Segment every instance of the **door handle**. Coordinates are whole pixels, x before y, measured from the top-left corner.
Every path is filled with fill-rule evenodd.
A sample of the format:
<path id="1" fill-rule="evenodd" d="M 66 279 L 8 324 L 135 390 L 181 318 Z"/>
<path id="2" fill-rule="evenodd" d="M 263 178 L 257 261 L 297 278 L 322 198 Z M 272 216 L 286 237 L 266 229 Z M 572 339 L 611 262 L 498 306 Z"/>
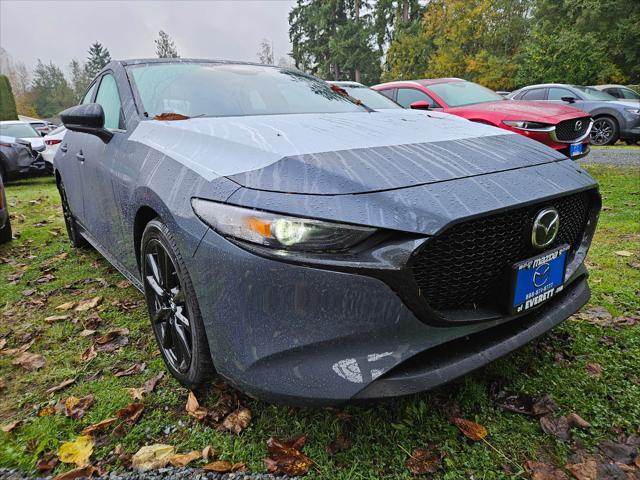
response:
<path id="1" fill-rule="evenodd" d="M 62 152 L 66 153 L 68 149 L 67 145 L 65 144 L 63 144 L 59 147 Z"/>
<path id="2" fill-rule="evenodd" d="M 81 151 L 76 154 L 76 156 L 77 160 L 83 163 L 84 163 L 85 159 L 84 155 L 83 155 L 82 151 Z"/>

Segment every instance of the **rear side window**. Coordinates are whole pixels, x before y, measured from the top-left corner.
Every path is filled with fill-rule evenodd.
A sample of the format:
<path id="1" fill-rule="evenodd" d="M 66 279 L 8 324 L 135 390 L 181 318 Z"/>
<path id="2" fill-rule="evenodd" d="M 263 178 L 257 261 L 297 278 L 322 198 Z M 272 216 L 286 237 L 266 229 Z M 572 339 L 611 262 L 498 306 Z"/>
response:
<path id="1" fill-rule="evenodd" d="M 397 102 L 405 108 L 409 108 L 412 103 L 419 101 L 425 101 L 429 103 L 430 107 L 436 107 L 437 105 L 431 97 L 425 93 L 420 90 L 411 88 L 399 88 L 397 96 Z"/>
<path id="2" fill-rule="evenodd" d="M 519 98 L 521 100 L 546 100 L 546 96 L 545 93 L 546 89 L 540 88 L 536 89 L 533 89 L 525 91 Z"/>
<path id="3" fill-rule="evenodd" d="M 393 100 L 394 100 L 394 97 L 396 89 L 392 88 L 388 88 L 390 89 L 378 90 L 378 92 L 387 97 Z"/>
<path id="4" fill-rule="evenodd" d="M 106 74 L 101 80 L 95 102 L 101 105 L 103 109 L 105 118 L 105 128 L 116 129 L 120 127 L 120 120 L 121 104 L 116 83 L 114 77 L 110 74 Z"/>
<path id="5" fill-rule="evenodd" d="M 561 100 L 563 96 L 564 97 L 574 97 L 575 99 L 575 95 L 570 91 L 566 89 L 562 88 L 554 87 L 550 87 L 549 90 L 548 99 L 551 100 Z"/>
<path id="6" fill-rule="evenodd" d="M 84 104 L 91 103 L 93 98 L 93 95 L 95 91 L 98 82 L 94 82 L 83 98 L 80 104 Z"/>

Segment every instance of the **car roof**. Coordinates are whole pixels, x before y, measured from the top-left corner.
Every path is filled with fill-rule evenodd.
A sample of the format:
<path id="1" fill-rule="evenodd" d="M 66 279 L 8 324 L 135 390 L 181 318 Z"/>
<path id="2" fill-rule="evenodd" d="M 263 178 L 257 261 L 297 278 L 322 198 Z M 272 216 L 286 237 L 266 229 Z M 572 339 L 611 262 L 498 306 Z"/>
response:
<path id="1" fill-rule="evenodd" d="M 19 120 L 6 120 L 4 121 L 0 121 L 0 124 L 29 124 L 28 122 L 24 122 Z"/>
<path id="2" fill-rule="evenodd" d="M 460 78 L 452 77 L 447 78 L 422 79 L 406 80 L 399 80 L 388 82 L 382 83 L 375 86 L 381 86 L 392 85 L 401 83 L 408 84 L 413 84 L 422 86 L 426 86 L 441 83 L 465 82 L 466 80 Z"/>
<path id="3" fill-rule="evenodd" d="M 140 58 L 138 59 L 133 59 L 115 60 L 111 62 L 125 66 L 143 64 L 168 63 L 209 63 L 224 64 L 241 65 L 262 66 L 266 66 L 278 68 L 286 68 L 272 65 L 255 62 L 241 61 L 214 59 L 190 58 Z"/>
<path id="4" fill-rule="evenodd" d="M 568 87 L 572 88 L 578 86 L 576 85 L 571 84 L 553 83 L 546 83 L 542 84 L 538 84 L 530 85 L 520 88 L 522 89 L 537 88 L 558 87 Z"/>

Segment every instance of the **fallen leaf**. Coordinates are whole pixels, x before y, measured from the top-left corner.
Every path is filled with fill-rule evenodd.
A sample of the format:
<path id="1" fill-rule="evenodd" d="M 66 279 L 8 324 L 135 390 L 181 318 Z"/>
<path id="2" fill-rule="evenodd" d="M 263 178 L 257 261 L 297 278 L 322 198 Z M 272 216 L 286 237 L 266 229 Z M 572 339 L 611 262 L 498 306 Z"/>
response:
<path id="1" fill-rule="evenodd" d="M 602 375 L 603 371 L 603 370 L 600 364 L 596 363 L 589 363 L 584 366 L 588 375 L 594 378 L 598 378 Z"/>
<path id="2" fill-rule="evenodd" d="M 132 403 L 127 406 L 121 409 L 116 412 L 116 416 L 131 424 L 135 424 L 140 418 L 143 412 L 144 408 L 144 403 Z"/>
<path id="3" fill-rule="evenodd" d="M 1 427 L 1 430 L 6 433 L 10 433 L 11 432 L 22 424 L 23 422 L 22 420 L 19 420 L 12 422 Z"/>
<path id="4" fill-rule="evenodd" d="M 227 430 L 237 435 L 239 434 L 250 425 L 252 417 L 251 411 L 246 408 L 241 408 L 229 414 L 223 421 L 220 427 L 221 430 Z"/>
<path id="5" fill-rule="evenodd" d="M 41 355 L 28 352 L 24 352 L 12 361 L 12 365 L 18 365 L 22 366 L 25 370 L 32 371 L 37 370 L 43 367 L 46 363 L 44 357 Z"/>
<path id="6" fill-rule="evenodd" d="M 45 323 L 49 323 L 49 324 L 61 321 L 67 320 L 72 317 L 68 315 L 52 315 L 54 316 L 49 316 L 44 319 Z"/>
<path id="7" fill-rule="evenodd" d="M 453 417 L 451 420 L 452 423 L 460 429 L 462 433 L 470 439 L 476 441 L 482 440 L 486 437 L 488 433 L 485 427 L 477 423 L 467 420 L 461 418 Z"/>
<path id="8" fill-rule="evenodd" d="M 150 393 L 154 391 L 157 385 L 164 375 L 164 371 L 160 371 L 158 374 L 146 381 L 144 383 L 143 387 L 147 393 Z"/>
<path id="9" fill-rule="evenodd" d="M 505 410 L 526 415 L 537 416 L 548 414 L 556 410 L 557 406 L 547 394 L 537 399 L 526 393 L 517 392 L 502 391 L 496 395 L 494 400 L 497 405 Z"/>
<path id="10" fill-rule="evenodd" d="M 211 445 L 207 446 L 202 450 L 201 455 L 204 460 L 207 460 L 217 455 L 217 452 Z"/>
<path id="11" fill-rule="evenodd" d="M 169 445 L 159 444 L 154 444 L 140 448 L 132 457 L 132 468 L 142 471 L 161 468 L 165 467 L 169 462 L 170 458 L 175 454 L 175 447 Z"/>
<path id="12" fill-rule="evenodd" d="M 575 413 L 571 413 L 566 417 L 567 419 L 568 424 L 572 427 L 576 427 L 582 429 L 586 429 L 590 427 L 590 423 L 585 420 L 577 414 Z"/>
<path id="13" fill-rule="evenodd" d="M 597 469 L 597 463 L 594 458 L 589 457 L 580 463 L 573 464 L 569 464 L 565 466 L 577 480 L 595 480 L 598 478 Z"/>
<path id="14" fill-rule="evenodd" d="M 55 408 L 66 416 L 75 419 L 81 419 L 92 405 L 94 401 L 93 395 L 87 395 L 87 396 L 80 398 L 73 396 L 69 397 L 63 401 L 59 401 Z"/>
<path id="15" fill-rule="evenodd" d="M 121 289 L 128 288 L 131 284 L 126 280 L 122 280 L 116 283 L 116 287 Z"/>
<path id="16" fill-rule="evenodd" d="M 74 302 L 66 302 L 54 308 L 57 310 L 69 310 L 73 309 L 76 305 L 76 303 Z"/>
<path id="17" fill-rule="evenodd" d="M 209 411 L 204 407 L 200 406 L 196 397 L 191 390 L 189 391 L 188 398 L 185 408 L 186 412 L 191 416 L 195 418 L 199 421 L 201 421 L 205 419 Z"/>
<path id="18" fill-rule="evenodd" d="M 184 467 L 190 463 L 202 457 L 202 452 L 194 450 L 186 454 L 176 454 L 172 455 L 169 459 L 169 463 L 176 467 L 181 468 L 179 467 Z"/>
<path id="19" fill-rule="evenodd" d="M 598 446 L 598 450 L 606 457 L 617 463 L 626 464 L 632 464 L 638 454 L 638 450 L 636 446 L 623 443 L 615 442 L 611 440 L 603 440 Z"/>
<path id="20" fill-rule="evenodd" d="M 561 440 L 566 441 L 570 440 L 571 436 L 569 424 L 566 417 L 562 416 L 559 417 L 555 417 L 551 415 L 547 415 L 540 418 L 540 424 L 543 431 L 548 434 L 556 437 Z"/>
<path id="21" fill-rule="evenodd" d="M 100 305 L 103 301 L 103 297 L 98 296 L 90 299 L 80 301 L 74 310 L 79 312 L 83 311 L 87 311 L 95 308 Z"/>
<path id="22" fill-rule="evenodd" d="M 48 406 L 43 408 L 38 412 L 38 416 L 40 417 L 44 417 L 49 416 L 55 414 L 56 411 L 55 408 L 51 407 L 52 406 Z"/>
<path id="23" fill-rule="evenodd" d="M 51 453 L 47 453 L 38 460 L 36 464 L 36 469 L 42 473 L 46 473 L 52 471 L 58 464 L 58 459 L 55 455 Z"/>
<path id="24" fill-rule="evenodd" d="M 208 464 L 202 467 L 205 471 L 210 471 L 220 473 L 227 473 L 232 471 L 233 464 L 227 461 L 218 460 Z"/>
<path id="25" fill-rule="evenodd" d="M 126 389 L 127 391 L 134 401 L 138 400 L 141 401 L 144 399 L 144 395 L 146 391 L 143 386 L 139 388 L 128 388 Z"/>
<path id="26" fill-rule="evenodd" d="M 4 349 L 0 352 L 4 355 L 10 355 L 8 356 L 20 354 L 25 352 L 35 343 L 35 339 L 31 339 L 31 340 L 24 344 L 19 347 L 15 348 L 8 349 Z"/>
<path id="27" fill-rule="evenodd" d="M 97 355 L 97 351 L 94 345 L 92 345 L 88 348 L 81 354 L 80 359 L 83 362 L 88 362 L 95 358 Z"/>
<path id="28" fill-rule="evenodd" d="M 128 344 L 129 340 L 127 336 L 129 334 L 129 330 L 125 328 L 118 328 L 110 331 L 103 335 L 97 337 L 95 341 L 96 343 L 96 349 L 101 352 L 111 352 Z"/>
<path id="29" fill-rule="evenodd" d="M 1 350 L 5 347 L 7 342 L 5 338 L 0 338 L 0 350 Z"/>
<path id="30" fill-rule="evenodd" d="M 575 316 L 580 319 L 596 325 L 605 326 L 610 325 L 612 318 L 611 314 L 605 307 L 595 306 L 597 307 L 592 307 L 577 314 Z"/>
<path id="31" fill-rule="evenodd" d="M 302 436 L 287 442 L 283 442 L 271 436 L 267 441 L 268 457 L 263 460 L 269 473 L 290 475 L 291 476 L 298 476 L 305 475 L 314 463 L 309 458 L 300 451 L 306 441 L 306 437 Z"/>
<path id="32" fill-rule="evenodd" d="M 77 335 L 83 338 L 86 337 L 94 335 L 96 332 L 96 330 L 86 329 L 84 329 Z"/>
<path id="33" fill-rule="evenodd" d="M 125 369 L 117 368 L 112 371 L 115 377 L 129 376 L 141 373 L 146 369 L 146 363 L 142 362 L 141 363 L 137 363 Z"/>
<path id="34" fill-rule="evenodd" d="M 407 462 L 407 467 L 413 475 L 423 475 L 429 473 L 436 473 L 441 467 L 442 455 L 435 453 L 431 450 L 423 449 L 414 449 Z"/>
<path id="35" fill-rule="evenodd" d="M 336 437 L 326 448 L 328 455 L 334 455 L 339 452 L 347 450 L 351 447 L 351 440 L 345 436 L 341 432 L 337 432 Z"/>
<path id="36" fill-rule="evenodd" d="M 103 431 L 113 424 L 118 420 L 118 417 L 111 417 L 89 426 L 85 428 L 82 432 L 83 435 L 93 435 L 96 433 Z"/>
<path id="37" fill-rule="evenodd" d="M 71 442 L 65 442 L 60 447 L 57 454 L 60 460 L 65 463 L 73 463 L 80 467 L 87 465 L 93 450 L 94 441 L 92 437 L 87 435 L 81 435 Z"/>
<path id="38" fill-rule="evenodd" d="M 614 253 L 619 256 L 626 257 L 630 257 L 634 255 L 632 252 L 625 250 L 621 250 L 619 251 L 615 251 Z"/>
<path id="39" fill-rule="evenodd" d="M 73 379 L 70 379 L 64 381 L 57 385 L 46 390 L 46 393 L 49 394 L 57 392 L 64 389 L 65 388 L 72 384 L 77 380 Z"/>
<path id="40" fill-rule="evenodd" d="M 551 465 L 546 464 L 542 462 L 537 462 L 528 460 L 525 465 L 526 469 L 531 475 L 531 480 L 569 480 L 567 475 L 562 471 L 558 469 Z"/>
<path id="41" fill-rule="evenodd" d="M 215 422 L 219 422 L 223 419 L 236 408 L 237 402 L 233 395 L 227 394 L 222 394 L 214 405 L 211 409 L 209 413 L 209 418 Z"/>
<path id="42" fill-rule="evenodd" d="M 52 480 L 74 480 L 84 478 L 88 478 L 95 474 L 99 474 L 100 470 L 93 466 L 86 466 L 71 470 L 56 476 Z"/>

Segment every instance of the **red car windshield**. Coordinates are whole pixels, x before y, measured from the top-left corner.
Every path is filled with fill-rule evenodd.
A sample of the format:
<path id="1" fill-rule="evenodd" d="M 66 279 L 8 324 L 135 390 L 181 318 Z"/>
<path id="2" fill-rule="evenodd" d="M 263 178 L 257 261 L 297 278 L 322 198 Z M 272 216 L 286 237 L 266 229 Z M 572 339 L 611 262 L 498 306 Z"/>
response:
<path id="1" fill-rule="evenodd" d="M 461 81 L 456 82 L 442 83 L 428 85 L 427 88 L 437 95 L 446 103 L 448 107 L 455 107 L 473 104 L 506 100 L 502 96 L 480 85 L 471 82 Z"/>

